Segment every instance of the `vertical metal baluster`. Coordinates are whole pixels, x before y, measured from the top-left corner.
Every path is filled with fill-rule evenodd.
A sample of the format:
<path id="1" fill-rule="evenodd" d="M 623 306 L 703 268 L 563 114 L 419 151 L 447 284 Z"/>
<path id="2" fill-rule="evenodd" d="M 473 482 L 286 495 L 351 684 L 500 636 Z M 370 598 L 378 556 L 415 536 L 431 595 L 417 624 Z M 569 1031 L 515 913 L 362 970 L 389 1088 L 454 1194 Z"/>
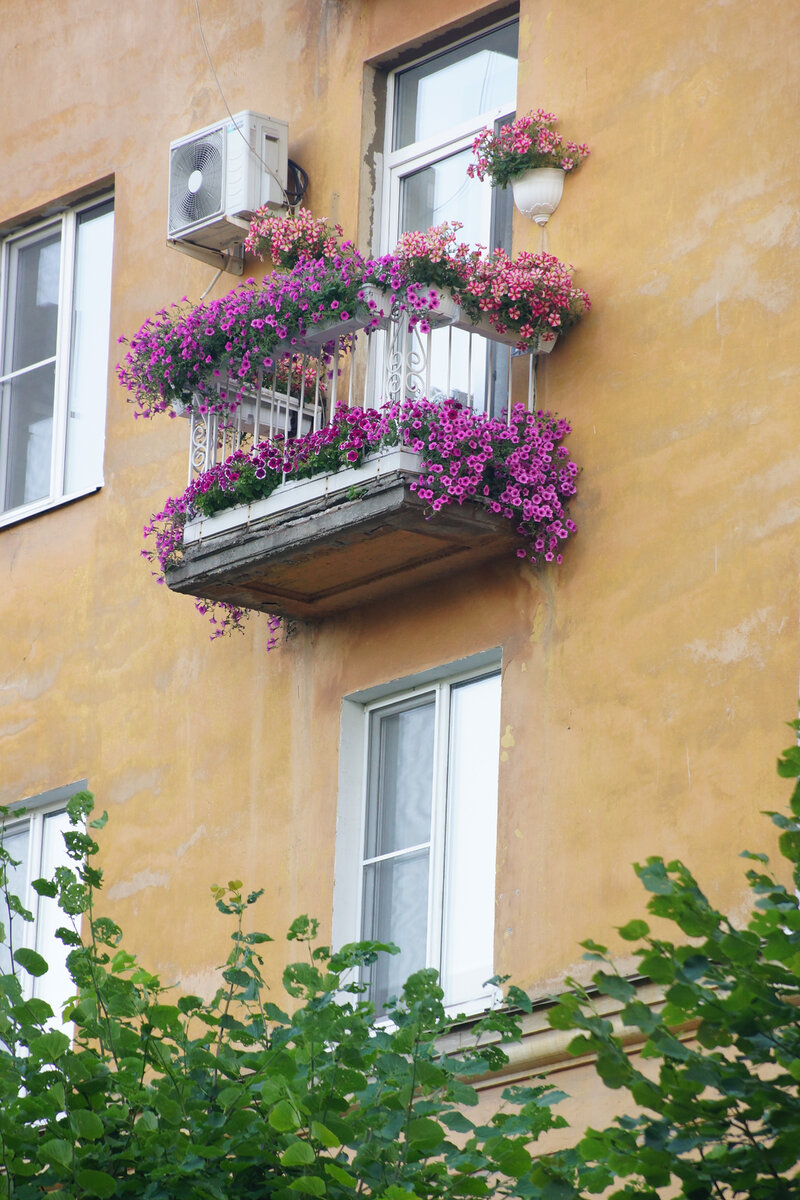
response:
<path id="1" fill-rule="evenodd" d="M 367 404 L 369 381 L 373 370 L 374 356 L 374 352 L 373 348 L 375 344 L 374 331 L 365 333 L 366 341 L 366 357 L 363 394 L 362 399 L 362 410 L 367 410 Z"/>
<path id="2" fill-rule="evenodd" d="M 511 348 L 509 348 L 507 360 L 508 361 L 507 380 L 507 425 L 511 425 L 512 406 L 511 399 L 512 377 L 512 357 Z"/>
<path id="3" fill-rule="evenodd" d="M 211 413 L 207 413 L 207 424 L 208 434 L 206 446 L 205 465 L 205 470 L 207 470 L 216 463 L 217 437 L 217 421 L 216 414 Z"/>
<path id="4" fill-rule="evenodd" d="M 278 365 L 276 360 L 273 365 L 272 377 L 269 394 L 269 438 L 271 442 L 274 437 L 274 429 L 275 407 L 277 391 L 277 375 Z"/>
<path id="5" fill-rule="evenodd" d="M 411 334 L 408 311 L 402 314 L 402 356 L 401 383 L 399 400 L 402 402 L 406 399 L 407 385 L 408 355 L 410 351 L 411 339 Z"/>
<path id="6" fill-rule="evenodd" d="M 291 366 L 287 376 L 286 392 L 285 396 L 286 406 L 286 411 L 284 429 L 284 439 L 288 443 L 290 430 L 290 407 L 291 395 L 292 371 Z"/>
<path id="7" fill-rule="evenodd" d="M 354 344 L 351 342 L 350 352 L 347 358 L 349 375 L 348 384 L 348 398 L 347 403 L 348 407 L 353 407 L 354 376 L 353 365 L 353 358 Z M 350 335 L 353 337 L 356 335 Z"/>
<path id="8" fill-rule="evenodd" d="M 467 404 L 472 409 L 472 360 L 474 335 L 468 332 L 467 380 Z"/>
<path id="9" fill-rule="evenodd" d="M 301 358 L 301 370 L 300 389 L 298 405 L 297 428 L 297 437 L 303 436 L 303 427 L 305 400 L 305 376 L 307 365 L 307 358 L 304 353 Z"/>
<path id="10" fill-rule="evenodd" d="M 397 322 L 393 306 L 388 329 L 387 329 L 384 340 L 383 383 L 381 398 L 385 402 L 390 399 L 388 392 L 389 387 L 390 357 L 393 352 L 397 331 Z"/>
<path id="11" fill-rule="evenodd" d="M 339 337 L 335 339 L 332 363 L 330 406 L 331 412 L 335 411 L 337 401 L 338 383 Z"/>
<path id="12" fill-rule="evenodd" d="M 259 443 L 261 439 L 261 420 L 262 400 L 263 378 L 263 367 L 259 367 L 257 375 L 257 386 L 254 409 L 253 420 L 253 439 L 254 445 Z"/>
<path id="13" fill-rule="evenodd" d="M 197 424 L 197 413 L 194 404 L 192 405 L 190 420 L 190 441 L 189 462 L 187 486 L 192 483 L 194 464 L 194 458 L 195 440 Z"/>
<path id="14" fill-rule="evenodd" d="M 528 392 L 527 407 L 529 412 L 534 412 L 534 407 L 533 402 L 535 391 L 535 375 L 534 366 L 535 356 L 530 353 L 529 358 L 528 387 Z"/>
<path id="15" fill-rule="evenodd" d="M 314 399 L 313 420 L 313 430 L 315 431 L 319 428 L 318 419 L 320 405 L 320 380 L 322 368 L 322 359 L 321 356 L 316 359 L 316 374 Z"/>
<path id="16" fill-rule="evenodd" d="M 289 358 L 289 368 L 287 373 L 286 396 L 286 410 L 284 430 L 284 451 L 282 471 L 282 482 L 286 480 L 285 459 L 286 446 L 288 446 L 290 429 L 290 399 L 292 376 L 292 365 L 293 359 Z"/>
<path id="17" fill-rule="evenodd" d="M 448 326 L 448 342 L 447 365 L 446 390 L 446 399 L 451 399 L 451 377 L 452 355 L 452 326 Z"/>
<path id="18" fill-rule="evenodd" d="M 432 338 L 433 334 L 431 329 L 429 328 L 426 340 L 425 392 L 425 397 L 429 399 L 431 390 L 430 383 L 431 364 L 432 352 Z"/>

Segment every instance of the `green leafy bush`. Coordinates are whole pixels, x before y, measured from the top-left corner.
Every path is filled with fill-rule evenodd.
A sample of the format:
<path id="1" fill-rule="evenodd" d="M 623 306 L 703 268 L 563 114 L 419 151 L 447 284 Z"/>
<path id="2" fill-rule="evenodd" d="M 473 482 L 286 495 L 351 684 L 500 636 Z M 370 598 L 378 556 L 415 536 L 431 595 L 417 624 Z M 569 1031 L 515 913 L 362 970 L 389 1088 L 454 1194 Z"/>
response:
<path id="1" fill-rule="evenodd" d="M 66 836 L 73 867 L 59 869 L 53 882 L 39 881 L 38 891 L 57 898 L 69 921 L 60 934 L 71 948 L 68 962 L 78 995 L 66 1008 L 74 1026 L 74 1043 L 52 1024 L 52 1012 L 44 1000 L 25 1000 L 19 973 L 41 974 L 47 965 L 33 952 L 15 951 L 17 972 L 0 977 L 0 1196 L 26 1200 L 30 1197 L 214 1198 L 383 1197 L 396 1200 L 512 1194 L 533 1163 L 526 1145 L 541 1131 L 564 1123 L 548 1107 L 560 1095 L 545 1087 L 508 1089 L 505 1107 L 487 1123 L 469 1119 L 478 1097 L 468 1079 L 496 1067 L 506 1058 L 500 1043 L 516 1036 L 518 1022 L 510 1014 L 492 1013 L 475 1026 L 470 1046 L 451 1054 L 439 1048 L 453 1021 L 446 1018 L 435 971 L 415 973 L 390 1011 L 391 1022 L 376 1022 L 372 1005 L 363 1000 L 357 971 L 391 948 L 375 943 L 352 945 L 335 954 L 316 944 L 317 923 L 304 916 L 294 922 L 287 936 L 305 956 L 284 971 L 282 1005 L 274 1000 L 262 977 L 260 949 L 270 937 L 245 930 L 244 915 L 261 893 L 245 894 L 238 880 L 212 890 L 218 910 L 233 922 L 232 946 L 213 1000 L 185 994 L 178 998 L 122 948 L 120 928 L 93 910 L 101 873 L 91 864 L 98 846 L 83 826 L 92 809 L 91 797 L 83 792 L 69 803 L 75 828 Z M 10 855 L 0 844 L 0 880 L 5 884 Z"/>

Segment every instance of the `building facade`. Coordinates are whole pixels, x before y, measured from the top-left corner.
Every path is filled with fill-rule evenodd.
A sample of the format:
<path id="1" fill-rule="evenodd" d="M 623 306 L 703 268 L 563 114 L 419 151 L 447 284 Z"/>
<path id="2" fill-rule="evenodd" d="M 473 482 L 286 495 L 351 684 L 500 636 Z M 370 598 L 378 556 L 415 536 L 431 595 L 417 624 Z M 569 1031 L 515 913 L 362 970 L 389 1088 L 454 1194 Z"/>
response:
<path id="1" fill-rule="evenodd" d="M 106 904 L 146 964 L 192 991 L 211 992 L 228 933 L 214 913 L 208 887 L 234 877 L 265 890 L 259 924 L 277 936 L 300 911 L 320 916 L 326 937 L 391 936 L 406 954 L 372 985 L 379 1000 L 421 959 L 439 966 L 452 1005 L 477 1011 L 492 998 L 483 981 L 503 973 L 540 998 L 583 969 L 579 942 L 588 935 L 614 945 L 614 928 L 641 911 L 642 898 L 629 864 L 654 853 L 688 862 L 718 904 L 735 911 L 745 898 L 737 852 L 772 845 L 761 811 L 781 803 L 773 765 L 798 700 L 798 416 L 794 396 L 797 325 L 797 179 L 791 152 L 800 20 L 787 4 L 540 3 L 494 4 L 376 0 L 205 0 L 131 6 L 63 0 L 42 20 L 12 0 L 0 29 L 7 87 L 2 130 L 3 339 L 0 414 L 0 605 L 0 803 L 30 802 L 30 815 L 10 827 L 34 875 L 70 787 L 86 781 L 111 819 L 101 838 Z M 291 628 L 267 654 L 265 617 L 256 616 L 245 636 L 211 641 L 189 598 L 155 585 L 140 555 L 142 525 L 185 485 L 188 427 L 182 420 L 136 421 L 114 374 L 119 339 L 171 301 L 222 295 L 237 279 L 166 246 L 170 142 L 226 117 L 226 106 L 288 121 L 290 155 L 310 177 L 304 205 L 341 226 L 365 253 L 386 251 L 401 231 L 459 219 L 469 240 L 538 251 L 541 230 L 512 210 L 508 196 L 466 180 L 470 143 L 483 124 L 540 107 L 558 113 L 564 134 L 592 147 L 547 228 L 548 251 L 573 264 L 593 310 L 535 369 L 537 404 L 571 421 L 570 452 L 583 468 L 571 514 L 579 527 L 561 562 L 531 565 L 506 552 L 393 587 Z M 527 1063 L 559 1061 L 560 1051 L 544 1041 Z M 290 950 L 278 939 L 267 964 L 278 971 Z M 265 271 L 248 257 L 245 275 Z"/>

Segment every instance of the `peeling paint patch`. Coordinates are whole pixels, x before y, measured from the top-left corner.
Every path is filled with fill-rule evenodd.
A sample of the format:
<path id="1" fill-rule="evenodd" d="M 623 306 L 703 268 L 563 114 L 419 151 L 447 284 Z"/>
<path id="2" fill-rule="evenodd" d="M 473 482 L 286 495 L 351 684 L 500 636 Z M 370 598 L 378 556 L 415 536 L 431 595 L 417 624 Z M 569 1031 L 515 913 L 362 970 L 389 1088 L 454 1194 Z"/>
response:
<path id="1" fill-rule="evenodd" d="M 205 825 L 200 825 L 189 838 L 178 846 L 175 851 L 176 857 L 181 857 L 205 834 Z"/>
<path id="2" fill-rule="evenodd" d="M 687 645 L 687 649 L 695 662 L 701 661 L 712 662 L 727 665 L 751 658 L 756 660 L 759 665 L 763 665 L 762 649 L 753 643 L 753 633 L 765 624 L 769 613 L 769 609 L 761 609 L 734 627 L 725 631 L 719 639 L 713 643 L 699 639 Z"/>
<path id="3" fill-rule="evenodd" d="M 758 309 L 774 314 L 784 311 L 793 301 L 793 289 L 788 282 L 782 282 L 774 276 L 767 278 L 760 278 L 755 252 L 748 252 L 742 245 L 732 244 L 718 256 L 711 275 L 696 288 L 682 306 L 688 324 L 714 310 L 717 320 L 719 303 L 748 301 Z"/>
<path id="4" fill-rule="evenodd" d="M 126 899 L 147 888 L 165 887 L 169 886 L 169 874 L 165 871 L 154 871 L 147 869 L 136 874 L 128 880 L 117 883 L 108 890 L 107 894 L 110 900 Z"/>
<path id="5" fill-rule="evenodd" d="M 669 285 L 669 280 L 667 276 L 653 273 L 653 278 L 646 282 L 641 284 L 636 289 L 636 294 L 656 296 L 660 295 L 665 292 Z"/>
<path id="6" fill-rule="evenodd" d="M 533 644 L 541 640 L 545 622 L 545 613 L 543 604 L 538 604 L 534 614 L 533 625 L 529 640 Z"/>

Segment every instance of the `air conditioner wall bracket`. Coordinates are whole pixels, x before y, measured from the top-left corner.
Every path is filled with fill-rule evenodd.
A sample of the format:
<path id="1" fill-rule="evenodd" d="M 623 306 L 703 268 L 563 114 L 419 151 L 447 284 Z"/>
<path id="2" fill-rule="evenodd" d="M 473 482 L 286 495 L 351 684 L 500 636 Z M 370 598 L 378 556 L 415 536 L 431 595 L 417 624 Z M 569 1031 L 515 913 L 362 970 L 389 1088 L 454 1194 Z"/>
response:
<path id="1" fill-rule="evenodd" d="M 182 240 L 172 239 L 167 239 L 166 245 L 216 268 L 239 276 L 243 274 L 244 268 L 244 250 L 242 245 L 235 245 L 231 251 L 218 251 L 198 246 Z"/>

